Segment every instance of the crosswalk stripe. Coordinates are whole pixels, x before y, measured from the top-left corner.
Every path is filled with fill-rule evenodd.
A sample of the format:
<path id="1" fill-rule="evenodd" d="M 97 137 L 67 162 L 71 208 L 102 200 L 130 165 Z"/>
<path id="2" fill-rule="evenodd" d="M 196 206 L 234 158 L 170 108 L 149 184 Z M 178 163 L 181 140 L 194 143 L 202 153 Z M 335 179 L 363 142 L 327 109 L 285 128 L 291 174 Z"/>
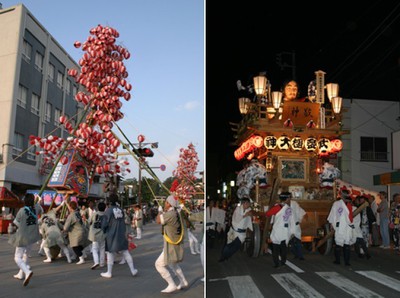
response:
<path id="1" fill-rule="evenodd" d="M 316 272 L 316 274 L 320 276 L 327 281 L 337 287 L 346 292 L 354 297 L 366 298 L 371 297 L 376 298 L 383 297 L 372 291 L 340 275 L 336 272 Z"/>
<path id="2" fill-rule="evenodd" d="M 217 279 L 211 279 L 207 282 L 211 282 L 223 280 L 227 280 L 229 284 L 233 298 L 241 298 L 245 297 L 260 298 L 264 298 L 264 297 L 250 276 L 246 275 L 247 276 L 230 276 L 225 278 Z"/>
<path id="3" fill-rule="evenodd" d="M 303 270 L 291 262 L 287 260 L 286 259 L 286 263 L 285 264 L 293 270 L 298 273 L 304 273 L 304 270 Z M 272 250 L 270 249 L 266 250 L 272 255 Z M 281 260 L 280 256 L 279 255 L 279 260 Z"/>
<path id="4" fill-rule="evenodd" d="M 314 298 L 323 298 L 323 296 L 307 283 L 301 279 L 294 273 L 284 273 L 280 274 L 272 274 L 272 276 L 279 284 L 281 286 L 293 297 Z M 245 297 L 251 297 L 250 295 Z"/>
<path id="5" fill-rule="evenodd" d="M 357 273 L 362 275 L 375 281 L 393 289 L 399 292 L 400 292 L 400 284 L 399 280 L 390 277 L 379 272 L 373 271 L 356 271 Z"/>

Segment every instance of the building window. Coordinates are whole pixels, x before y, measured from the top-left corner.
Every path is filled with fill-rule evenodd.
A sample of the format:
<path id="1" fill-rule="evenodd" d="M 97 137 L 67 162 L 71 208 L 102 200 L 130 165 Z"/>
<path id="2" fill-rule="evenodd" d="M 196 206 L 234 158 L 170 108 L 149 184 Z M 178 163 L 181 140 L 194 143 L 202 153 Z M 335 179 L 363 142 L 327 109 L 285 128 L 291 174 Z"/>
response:
<path id="1" fill-rule="evenodd" d="M 39 116 L 40 114 L 40 99 L 38 95 L 34 94 L 32 94 L 31 107 L 31 112 L 36 115 Z"/>
<path id="2" fill-rule="evenodd" d="M 45 116 L 44 118 L 45 122 L 49 123 L 51 118 L 51 110 L 52 108 L 51 104 L 47 102 L 46 105 Z"/>
<path id="3" fill-rule="evenodd" d="M 48 75 L 49 79 L 52 83 L 54 80 L 54 75 L 55 69 L 54 64 L 53 66 L 50 62 L 49 65 Z"/>
<path id="4" fill-rule="evenodd" d="M 25 109 L 26 107 L 27 97 L 28 89 L 21 85 L 19 85 L 17 100 L 17 105 Z"/>
<path id="5" fill-rule="evenodd" d="M 43 66 L 43 55 L 41 53 L 37 52 L 36 51 L 35 60 L 35 68 L 41 72 L 42 72 Z"/>
<path id="6" fill-rule="evenodd" d="M 70 95 L 71 87 L 71 82 L 68 78 L 66 81 L 66 94 Z"/>
<path id="7" fill-rule="evenodd" d="M 60 124 L 61 110 L 60 110 L 56 108 L 55 111 L 54 120 L 54 124 L 55 126 L 59 126 Z"/>
<path id="8" fill-rule="evenodd" d="M 60 88 L 64 87 L 63 86 L 63 74 L 60 72 L 58 72 L 57 75 L 57 86 Z"/>
<path id="9" fill-rule="evenodd" d="M 14 133 L 14 141 L 12 153 L 14 155 L 20 155 L 22 153 L 23 149 L 23 135 L 18 133 Z"/>
<path id="10" fill-rule="evenodd" d="M 31 146 L 28 151 L 27 154 L 27 159 L 32 161 L 36 161 L 36 151 L 35 146 Z"/>
<path id="11" fill-rule="evenodd" d="M 74 85 L 73 87 L 73 91 L 72 96 L 75 97 L 77 93 L 77 86 Z"/>
<path id="12" fill-rule="evenodd" d="M 31 57 L 32 47 L 25 39 L 23 42 L 22 55 L 23 59 L 27 62 L 30 63 Z"/>
<path id="13" fill-rule="evenodd" d="M 386 162 L 388 161 L 387 142 L 387 138 L 379 137 L 361 137 L 361 155 L 360 160 L 363 161 L 373 161 Z"/>

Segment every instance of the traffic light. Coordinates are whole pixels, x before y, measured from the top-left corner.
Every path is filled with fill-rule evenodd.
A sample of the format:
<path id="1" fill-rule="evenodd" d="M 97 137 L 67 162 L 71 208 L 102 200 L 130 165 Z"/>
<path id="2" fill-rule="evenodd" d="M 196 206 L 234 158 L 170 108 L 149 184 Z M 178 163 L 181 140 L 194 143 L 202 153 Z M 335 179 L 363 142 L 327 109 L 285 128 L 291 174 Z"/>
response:
<path id="1" fill-rule="evenodd" d="M 152 157 L 154 156 L 154 152 L 149 148 L 138 148 L 137 151 L 138 149 L 139 156 L 146 157 Z"/>

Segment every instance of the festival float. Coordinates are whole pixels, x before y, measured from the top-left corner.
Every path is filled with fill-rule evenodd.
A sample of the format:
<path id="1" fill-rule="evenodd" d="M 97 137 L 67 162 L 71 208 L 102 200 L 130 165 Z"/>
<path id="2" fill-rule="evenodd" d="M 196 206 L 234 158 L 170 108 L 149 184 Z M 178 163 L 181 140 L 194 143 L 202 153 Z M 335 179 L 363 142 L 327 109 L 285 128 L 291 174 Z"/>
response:
<path id="1" fill-rule="evenodd" d="M 87 198 L 95 174 L 104 175 L 110 183 L 114 182 L 117 175 L 125 175 L 130 172 L 129 163 L 126 158 L 118 159 L 118 148 L 122 145 L 137 162 L 154 178 L 163 185 L 141 156 L 139 152 L 116 123 L 125 116 L 121 111 L 123 101 L 130 101 L 132 85 L 128 81 L 128 72 L 123 60 L 130 59 L 130 52 L 122 46 L 116 43 L 120 33 L 116 29 L 106 26 L 99 25 L 89 30 L 90 34 L 85 42 L 76 41 L 73 46 L 85 52 L 79 61 L 80 69 L 69 69 L 68 73 L 81 87 L 79 92 L 75 95 L 75 99 L 81 108 L 81 114 L 68 119 L 64 114 L 59 119 L 69 137 L 64 139 L 56 135 L 48 135 L 44 137 L 30 136 L 30 143 L 38 149 L 36 154 L 43 157 L 43 168 L 51 169 L 47 178 L 41 190 L 36 193 L 39 200 L 44 191 L 50 189 L 57 192 L 53 197 L 49 210 L 53 207 L 56 198 L 63 198 L 60 200 L 69 200 L 74 197 Z M 116 130 L 124 137 L 123 142 L 112 129 Z M 65 216 L 65 207 L 61 217 Z"/>
<path id="2" fill-rule="evenodd" d="M 303 244 L 311 250 L 326 254 L 330 252 L 333 242 L 329 229 L 327 218 L 332 204 L 336 198 L 338 189 L 345 188 L 352 190 L 354 196 L 358 194 L 378 195 L 340 180 L 340 174 L 338 156 L 343 147 L 341 136 L 350 132 L 343 130 L 342 119 L 342 99 L 339 95 L 339 85 L 334 83 L 325 84 L 325 72 L 320 70 L 315 72 L 315 80 L 311 81 L 308 87 L 308 94 L 307 98 L 284 101 L 282 91 L 271 91 L 271 85 L 264 74 L 254 77 L 254 84 L 249 89 L 249 94 L 253 94 L 253 98 L 243 97 L 239 98 L 239 108 L 243 117 L 240 123 L 232 124 L 232 129 L 235 133 L 235 144 L 237 148 L 234 153 L 236 160 L 245 163 L 244 168 L 237 174 L 237 198 L 249 197 L 254 201 L 253 231 L 247 231 L 247 237 L 243 247 L 249 255 L 254 257 L 267 252 L 271 225 L 264 212 L 275 204 L 275 200 L 281 191 L 289 191 L 306 213 L 301 223 Z M 239 90 L 246 89 L 238 81 Z M 328 98 L 325 100 L 325 90 Z"/>

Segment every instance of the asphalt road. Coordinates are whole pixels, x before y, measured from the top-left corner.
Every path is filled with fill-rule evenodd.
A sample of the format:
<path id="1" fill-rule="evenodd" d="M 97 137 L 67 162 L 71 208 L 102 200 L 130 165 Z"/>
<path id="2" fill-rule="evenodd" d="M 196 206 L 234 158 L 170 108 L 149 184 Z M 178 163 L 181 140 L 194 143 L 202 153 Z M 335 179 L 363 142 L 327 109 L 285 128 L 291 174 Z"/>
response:
<path id="1" fill-rule="evenodd" d="M 75 263 L 68 264 L 65 258 L 57 259 L 51 263 L 42 263 L 45 258 L 37 254 L 39 246 L 35 244 L 29 263 L 34 273 L 28 285 L 24 287 L 21 281 L 12 277 L 18 272 L 18 268 L 14 261 L 14 248 L 7 243 L 9 235 L 5 234 L 0 235 L 0 298 L 16 297 L 20 298 L 53 297 L 61 298 L 66 297 L 70 298 L 87 297 L 116 297 L 120 298 L 131 297 L 163 297 L 167 296 L 176 297 L 204 298 L 203 269 L 199 255 L 191 255 L 188 241 L 185 242 L 185 259 L 180 265 L 191 287 L 169 294 L 163 294 L 159 292 L 168 285 L 155 269 L 154 264 L 162 250 L 162 242 L 161 227 L 155 223 L 149 223 L 144 226 L 141 239 L 135 241 L 137 248 L 131 252 L 135 266 L 138 271 L 137 276 L 132 277 L 127 264 L 121 265 L 116 263 L 113 268 L 113 277 L 109 279 L 101 277 L 99 273 L 107 271 L 105 267 L 91 270 L 93 263 L 91 254 L 87 259 L 85 264 L 79 265 Z M 199 224 L 194 234 L 200 239 L 201 228 Z"/>
<path id="2" fill-rule="evenodd" d="M 239 251 L 226 262 L 218 262 L 223 241 L 217 241 L 214 248 L 206 250 L 207 259 L 206 272 L 206 297 L 231 298 L 237 298 L 250 297 L 254 298 L 269 297 L 330 297 L 335 298 L 358 297 L 362 298 L 371 297 L 400 297 L 400 257 L 395 250 L 385 250 L 378 247 L 370 247 L 370 253 L 372 257 L 368 260 L 359 258 L 352 249 L 351 255 L 350 266 L 345 266 L 342 259 L 342 265 L 333 264 L 333 253 L 325 256 L 317 252 L 315 253 L 305 250 L 305 260 L 293 259 L 293 255 L 289 254 L 287 265 L 278 268 L 274 268 L 271 254 L 249 257 L 245 251 Z"/>

